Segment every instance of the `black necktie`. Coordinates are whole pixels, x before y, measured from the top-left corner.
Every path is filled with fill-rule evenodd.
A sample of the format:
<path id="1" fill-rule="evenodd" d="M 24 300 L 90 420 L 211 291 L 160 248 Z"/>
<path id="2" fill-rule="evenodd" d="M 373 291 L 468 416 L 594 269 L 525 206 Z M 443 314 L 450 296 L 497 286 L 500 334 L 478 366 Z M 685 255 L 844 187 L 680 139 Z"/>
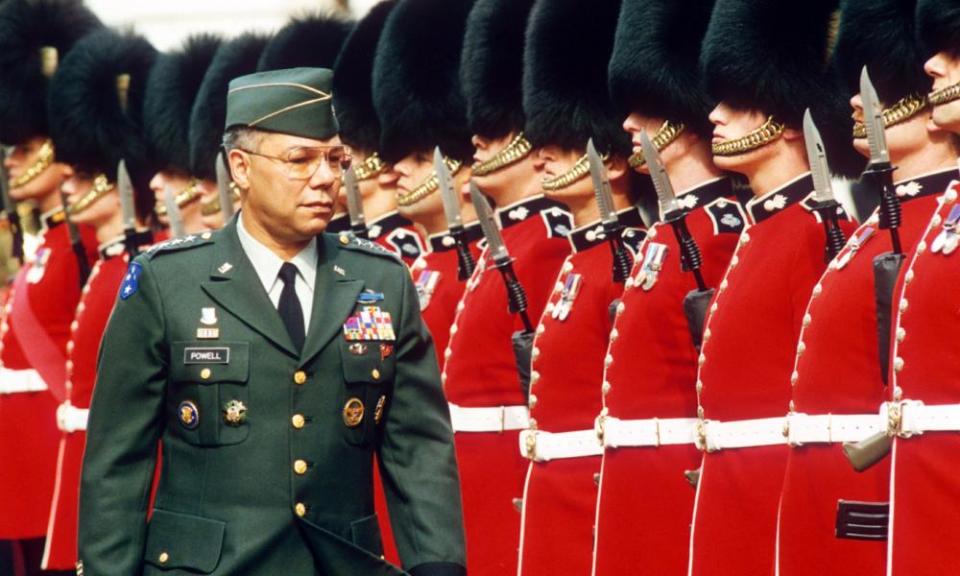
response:
<path id="1" fill-rule="evenodd" d="M 280 268 L 279 277 L 284 284 L 279 300 L 278 311 L 285 326 L 297 350 L 302 350 L 305 338 L 305 332 L 303 312 L 295 290 L 295 282 L 298 270 L 296 266 L 289 262 L 284 262 Z"/>

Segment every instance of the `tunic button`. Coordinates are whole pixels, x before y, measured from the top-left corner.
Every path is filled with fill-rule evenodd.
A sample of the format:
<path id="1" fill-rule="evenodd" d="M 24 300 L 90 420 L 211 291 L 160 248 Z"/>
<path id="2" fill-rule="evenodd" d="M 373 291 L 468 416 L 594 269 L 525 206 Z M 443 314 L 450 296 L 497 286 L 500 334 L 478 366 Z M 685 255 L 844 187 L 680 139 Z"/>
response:
<path id="1" fill-rule="evenodd" d="M 711 338 L 712 334 L 711 330 L 708 328 L 704 330 L 703 337 L 703 342 L 706 343 Z"/>
<path id="2" fill-rule="evenodd" d="M 699 395 L 701 393 L 703 389 L 703 385 L 702 381 L 698 380 L 696 384 L 696 391 Z"/>
<path id="3" fill-rule="evenodd" d="M 903 369 L 904 365 L 904 360 L 900 357 L 896 357 L 894 361 L 894 370 L 895 372 L 899 372 Z"/>
<path id="4" fill-rule="evenodd" d="M 452 354 L 452 350 L 448 347 L 447 347 L 444 352 L 444 356 L 445 358 L 449 358 Z"/>
<path id="5" fill-rule="evenodd" d="M 66 349 L 68 353 L 73 351 L 75 345 L 73 341 L 71 340 L 70 342 L 69 340 L 66 346 Z"/>
<path id="6" fill-rule="evenodd" d="M 914 271 L 911 269 L 910 271 L 909 269 L 905 275 L 905 281 L 908 285 L 914 278 Z"/>
<path id="7" fill-rule="evenodd" d="M 730 264 L 730 268 L 733 268 L 737 266 L 739 262 L 739 257 L 735 255 L 731 258 Z"/>
<path id="8" fill-rule="evenodd" d="M 931 222 L 931 226 L 934 227 L 939 227 L 942 222 L 942 217 L 938 214 L 936 214 L 933 218 Z"/>
<path id="9" fill-rule="evenodd" d="M 293 378 L 295 384 L 300 385 L 304 384 L 307 379 L 307 374 L 303 371 L 296 371 Z"/>
<path id="10" fill-rule="evenodd" d="M 305 517 L 307 510 L 305 503 L 297 502 L 294 508 L 295 512 L 298 517 Z"/>
<path id="11" fill-rule="evenodd" d="M 818 283 L 814 286 L 813 291 L 813 296 L 819 296 L 822 292 L 822 285 Z"/>
<path id="12" fill-rule="evenodd" d="M 905 312 L 908 308 L 909 304 L 908 300 L 906 298 L 902 298 L 900 301 L 900 310 L 901 312 Z"/>
<path id="13" fill-rule="evenodd" d="M 164 551 L 159 554 L 158 561 L 162 564 L 166 564 L 169 560 L 170 556 L 169 556 L 168 552 Z"/>
<path id="14" fill-rule="evenodd" d="M 714 302 L 711 306 L 710 311 L 712 312 L 710 313 L 714 313 L 718 310 L 718 306 L 716 302 Z"/>
<path id="15" fill-rule="evenodd" d="M 802 320 L 803 327 L 808 327 L 812 322 L 812 317 L 808 312 L 803 318 L 803 322 Z"/>
<path id="16" fill-rule="evenodd" d="M 529 408 L 531 409 L 535 408 L 538 399 L 535 395 L 531 394 L 529 398 Z"/>
<path id="17" fill-rule="evenodd" d="M 542 324 L 541 324 L 537 326 L 536 333 L 538 335 L 542 335 L 545 331 L 545 326 Z"/>
<path id="18" fill-rule="evenodd" d="M 896 329 L 896 338 L 898 342 L 903 342 L 906 336 L 906 332 L 904 328 L 900 327 Z"/>
<path id="19" fill-rule="evenodd" d="M 602 393 L 604 396 L 608 395 L 610 391 L 612 388 L 611 384 L 608 382 L 604 382 L 602 385 Z"/>
<path id="20" fill-rule="evenodd" d="M 305 474 L 308 468 L 307 462 L 301 459 L 299 459 L 294 462 L 294 470 L 296 474 L 301 475 Z"/>
<path id="21" fill-rule="evenodd" d="M 604 362 L 606 367 L 608 367 L 613 363 L 614 359 L 612 355 L 608 354 L 607 354 Z"/>
<path id="22" fill-rule="evenodd" d="M 634 280 L 633 277 L 628 277 L 625 282 L 625 288 L 628 289 L 632 288 L 634 284 Z"/>
<path id="23" fill-rule="evenodd" d="M 465 309 L 465 305 L 463 301 L 460 301 L 457 306 L 457 310 L 461 312 Z"/>
<path id="24" fill-rule="evenodd" d="M 295 429 L 300 429 L 304 428 L 305 424 L 305 417 L 301 414 L 295 414 L 291 419 L 292 424 Z"/>
<path id="25" fill-rule="evenodd" d="M 610 338 L 611 342 L 615 340 L 619 337 L 619 332 L 617 328 L 613 328 L 610 334 Z"/>
<path id="26" fill-rule="evenodd" d="M 535 371 L 535 370 L 531 372 L 530 379 L 531 384 L 534 384 L 540 377 L 540 376 L 539 372 Z"/>
<path id="27" fill-rule="evenodd" d="M 705 364 L 706 360 L 706 356 L 702 353 L 701 353 L 698 358 L 698 364 L 699 366 L 703 366 Z"/>
<path id="28" fill-rule="evenodd" d="M 212 372 L 209 368 L 205 368 L 201 370 L 200 375 L 201 379 L 206 380 L 207 380 L 211 377 L 212 373 Z"/>
<path id="29" fill-rule="evenodd" d="M 457 324 L 453 324 L 450 329 L 450 333 L 451 335 L 455 335 L 456 334 L 458 330 L 458 326 Z"/>
<path id="30" fill-rule="evenodd" d="M 791 384 L 796 384 L 799 378 L 799 375 L 797 371 L 793 371 L 791 375 L 790 380 Z"/>
<path id="31" fill-rule="evenodd" d="M 746 244 L 750 241 L 750 237 L 745 231 L 741 236 L 739 240 L 740 244 L 742 245 Z"/>
<path id="32" fill-rule="evenodd" d="M 564 287 L 562 283 L 561 282 L 557 282 L 556 284 L 555 282 L 554 291 L 556 292 L 560 292 L 562 291 Z"/>
<path id="33" fill-rule="evenodd" d="M 540 352 L 539 348 L 535 347 L 531 349 L 531 358 L 534 359 L 538 358 L 540 354 Z"/>
<path id="34" fill-rule="evenodd" d="M 343 245 L 347 245 L 351 242 L 350 241 L 349 237 L 346 235 L 340 235 L 339 238 L 339 242 Z"/>
<path id="35" fill-rule="evenodd" d="M 797 349 L 797 356 L 801 356 L 805 351 L 806 347 L 804 342 L 800 341 L 798 344 Z"/>
<path id="36" fill-rule="evenodd" d="M 728 287 L 728 280 L 724 279 L 721 283 L 720 285 L 720 289 L 722 290 L 726 290 Z"/>
<path id="37" fill-rule="evenodd" d="M 945 193 L 945 198 L 947 202 L 955 202 L 958 196 L 957 192 L 953 189 L 952 188 Z"/>
<path id="38" fill-rule="evenodd" d="M 927 245 L 925 241 L 920 241 L 918 244 L 916 249 L 918 253 L 922 253 L 926 251 L 927 247 Z"/>
<path id="39" fill-rule="evenodd" d="M 379 380 L 381 376 L 381 375 L 380 371 L 376 368 L 374 368 L 371 372 L 371 377 L 375 380 Z"/>
<path id="40" fill-rule="evenodd" d="M 617 312 L 618 314 L 622 314 L 625 310 L 625 303 L 621 301 L 621 302 L 618 303 L 617 308 Z"/>
<path id="41" fill-rule="evenodd" d="M 570 272 L 573 268 L 573 267 L 572 263 L 568 261 L 564 263 L 563 267 L 563 271 L 566 272 Z"/>

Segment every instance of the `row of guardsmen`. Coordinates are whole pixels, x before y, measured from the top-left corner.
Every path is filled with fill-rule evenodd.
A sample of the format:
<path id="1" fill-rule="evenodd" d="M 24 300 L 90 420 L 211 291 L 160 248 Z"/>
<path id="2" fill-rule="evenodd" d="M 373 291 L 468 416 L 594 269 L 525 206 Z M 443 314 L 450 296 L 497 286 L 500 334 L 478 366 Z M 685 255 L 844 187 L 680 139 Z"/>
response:
<path id="1" fill-rule="evenodd" d="M 960 429 L 956 348 L 951 337 L 957 318 L 951 256 L 960 244 L 957 159 L 960 154 L 960 3 L 946 0 L 819 0 L 803 3 L 731 0 L 384 0 L 356 23 L 321 15 L 297 18 L 274 35 L 191 36 L 180 49 L 160 54 L 140 35 L 108 29 L 78 0 L 5 0 L 0 9 L 0 139 L 6 146 L 4 208 L 29 200 L 43 215 L 39 244 L 28 252 L 6 298 L 0 336 L 0 569 L 18 575 L 72 570 L 77 560 L 77 499 L 86 425 L 102 334 L 131 258 L 157 241 L 202 237 L 235 215 L 239 203 L 219 158 L 229 81 L 250 72 L 305 67 L 333 68 L 333 99 L 341 136 L 353 156 L 328 232 L 363 236 L 407 262 L 435 345 L 455 436 L 470 575 L 948 574 L 957 559 L 955 509 L 960 487 L 949 463 Z M 399 563 L 386 522 L 368 552 Z M 841 178 L 857 179 L 839 204 L 831 191 Z M 242 404 L 223 417 L 243 418 Z M 390 515 L 381 496 L 377 513 Z"/>

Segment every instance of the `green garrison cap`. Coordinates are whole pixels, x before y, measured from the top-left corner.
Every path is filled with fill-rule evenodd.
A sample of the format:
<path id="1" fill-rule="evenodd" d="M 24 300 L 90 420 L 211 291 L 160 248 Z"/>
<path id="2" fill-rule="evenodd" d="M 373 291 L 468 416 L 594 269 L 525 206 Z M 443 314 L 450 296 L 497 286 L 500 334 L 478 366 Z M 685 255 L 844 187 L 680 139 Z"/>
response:
<path id="1" fill-rule="evenodd" d="M 332 71 L 324 68 L 293 68 L 252 74 L 233 79 L 229 85 L 225 129 L 240 126 L 322 140 L 330 139 L 338 133 L 339 127 L 332 108 Z"/>

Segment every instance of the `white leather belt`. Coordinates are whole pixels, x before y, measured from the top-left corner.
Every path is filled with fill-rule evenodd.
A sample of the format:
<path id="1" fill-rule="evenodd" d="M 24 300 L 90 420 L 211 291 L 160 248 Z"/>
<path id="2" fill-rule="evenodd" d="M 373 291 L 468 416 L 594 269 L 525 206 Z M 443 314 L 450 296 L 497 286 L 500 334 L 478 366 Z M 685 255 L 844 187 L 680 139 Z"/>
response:
<path id="1" fill-rule="evenodd" d="M 558 433 L 552 433 L 544 431 L 530 429 L 521 431 L 519 446 L 522 455 L 537 462 L 544 462 L 552 460 L 602 455 L 603 447 L 595 429 Z"/>
<path id="2" fill-rule="evenodd" d="M 74 407 L 67 401 L 58 406 L 56 415 L 58 427 L 61 431 L 69 433 L 86 430 L 89 413 L 89 409 L 85 409 Z"/>
<path id="3" fill-rule="evenodd" d="M 527 406 L 521 405 L 493 407 L 461 407 L 451 403 L 449 407 L 452 425 L 454 432 L 502 432 L 512 430 L 521 430 L 529 427 L 529 412 Z"/>
<path id="4" fill-rule="evenodd" d="M 694 418 L 679 418 L 623 420 L 607 416 L 602 421 L 604 446 L 612 448 L 623 447 L 652 447 L 667 445 L 696 444 L 697 439 L 697 428 L 698 420 Z"/>
<path id="5" fill-rule="evenodd" d="M 14 370 L 4 367 L 0 367 L 0 394 L 10 394 L 45 391 L 49 388 L 43 379 L 35 369 Z"/>
<path id="6" fill-rule="evenodd" d="M 911 400 L 906 400 L 900 403 L 900 435 L 905 437 L 926 432 L 935 431 L 956 432 L 960 431 L 960 404 L 926 405 L 919 401 Z"/>
<path id="7" fill-rule="evenodd" d="M 785 417 L 727 421 L 703 420 L 702 427 L 698 435 L 698 445 L 710 452 L 726 449 L 767 446 L 786 444 L 787 439 L 784 433 Z"/>
<path id="8" fill-rule="evenodd" d="M 886 410 L 879 414 L 836 415 L 838 414 L 812 415 L 801 413 L 792 413 L 787 415 L 787 440 L 790 445 L 799 446 L 806 444 L 823 443 L 858 442 L 887 429 Z"/>

